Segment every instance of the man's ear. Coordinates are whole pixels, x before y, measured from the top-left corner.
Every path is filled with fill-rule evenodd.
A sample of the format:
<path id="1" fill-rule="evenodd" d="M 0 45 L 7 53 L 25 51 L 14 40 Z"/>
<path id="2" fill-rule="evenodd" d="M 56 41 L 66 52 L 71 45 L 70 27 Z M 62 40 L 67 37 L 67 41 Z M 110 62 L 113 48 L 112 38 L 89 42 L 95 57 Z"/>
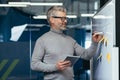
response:
<path id="1" fill-rule="evenodd" d="M 49 19 L 51 23 L 54 23 L 54 19 L 52 17 Z"/>

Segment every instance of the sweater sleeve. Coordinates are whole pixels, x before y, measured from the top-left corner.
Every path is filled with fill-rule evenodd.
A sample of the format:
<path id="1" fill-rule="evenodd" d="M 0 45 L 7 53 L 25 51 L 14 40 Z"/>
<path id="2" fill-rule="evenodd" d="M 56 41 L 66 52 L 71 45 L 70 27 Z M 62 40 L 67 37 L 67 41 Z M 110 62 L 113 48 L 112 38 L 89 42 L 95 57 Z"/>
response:
<path id="1" fill-rule="evenodd" d="M 44 57 L 45 52 L 44 48 L 44 44 L 42 40 L 43 39 L 38 39 L 36 42 L 33 52 L 32 56 L 31 65 L 31 69 L 37 71 L 48 72 L 52 72 L 57 70 L 56 65 L 57 64 L 48 64 L 43 62 L 42 60 Z"/>
<path id="2" fill-rule="evenodd" d="M 87 49 L 86 49 L 82 47 L 76 42 L 75 42 L 74 46 L 76 55 L 80 56 L 80 58 L 87 60 L 89 60 L 93 57 L 96 52 L 97 48 L 97 44 L 99 43 L 92 42 L 91 46 Z"/>

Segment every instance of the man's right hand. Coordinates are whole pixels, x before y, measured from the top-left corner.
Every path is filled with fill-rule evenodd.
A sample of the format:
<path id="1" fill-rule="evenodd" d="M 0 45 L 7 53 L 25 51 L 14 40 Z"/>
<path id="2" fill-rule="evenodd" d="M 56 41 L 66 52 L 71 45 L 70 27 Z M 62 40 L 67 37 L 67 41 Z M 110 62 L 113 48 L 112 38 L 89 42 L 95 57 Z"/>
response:
<path id="1" fill-rule="evenodd" d="M 57 63 L 56 66 L 58 70 L 63 70 L 67 68 L 68 67 L 70 67 L 71 63 L 70 61 L 61 61 Z"/>

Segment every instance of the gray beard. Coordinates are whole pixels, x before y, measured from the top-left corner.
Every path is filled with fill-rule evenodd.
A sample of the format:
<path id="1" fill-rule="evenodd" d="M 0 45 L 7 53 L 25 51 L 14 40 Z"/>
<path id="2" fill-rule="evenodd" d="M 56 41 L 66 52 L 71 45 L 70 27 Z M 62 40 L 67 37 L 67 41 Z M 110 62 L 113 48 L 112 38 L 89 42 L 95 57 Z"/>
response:
<path id="1" fill-rule="evenodd" d="M 66 26 L 64 27 L 60 27 L 60 30 L 64 31 L 68 29 L 67 28 Z"/>

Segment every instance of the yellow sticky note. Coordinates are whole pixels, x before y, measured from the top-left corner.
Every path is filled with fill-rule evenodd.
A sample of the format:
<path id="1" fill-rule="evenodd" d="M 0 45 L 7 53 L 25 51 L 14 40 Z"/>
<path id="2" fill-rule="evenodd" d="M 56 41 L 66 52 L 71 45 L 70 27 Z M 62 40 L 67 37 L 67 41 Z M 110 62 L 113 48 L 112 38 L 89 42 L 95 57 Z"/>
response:
<path id="1" fill-rule="evenodd" d="M 106 58 L 109 63 L 111 59 L 111 57 L 110 53 L 107 53 Z"/>
<path id="2" fill-rule="evenodd" d="M 99 42 L 100 44 L 103 40 L 104 42 L 105 37 L 103 36 L 101 40 Z"/>
<path id="3" fill-rule="evenodd" d="M 108 42 L 108 40 L 105 36 L 104 38 L 104 45 L 107 46 Z"/>

